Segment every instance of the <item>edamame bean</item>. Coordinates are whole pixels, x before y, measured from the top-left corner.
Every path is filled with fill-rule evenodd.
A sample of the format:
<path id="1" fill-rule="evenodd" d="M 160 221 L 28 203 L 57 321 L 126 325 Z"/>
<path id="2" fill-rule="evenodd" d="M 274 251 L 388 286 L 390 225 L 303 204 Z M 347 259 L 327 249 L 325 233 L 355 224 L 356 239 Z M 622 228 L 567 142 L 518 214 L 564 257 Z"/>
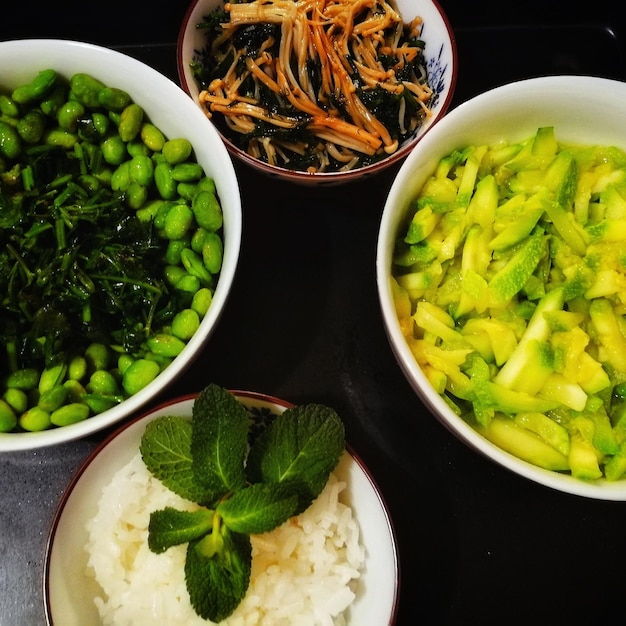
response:
<path id="1" fill-rule="evenodd" d="M 48 389 L 40 395 L 37 405 L 40 408 L 50 413 L 63 405 L 67 398 L 67 390 L 62 384 L 58 384 Z"/>
<path id="2" fill-rule="evenodd" d="M 208 191 L 200 191 L 195 196 L 192 203 L 192 209 L 198 225 L 209 231 L 215 232 L 220 229 L 223 223 L 223 219 L 222 210 L 215 194 Z"/>
<path id="3" fill-rule="evenodd" d="M 70 87 L 71 93 L 77 101 L 90 108 L 96 108 L 100 106 L 99 95 L 100 91 L 106 87 L 101 81 L 90 75 L 85 73 L 76 73 L 70 77 Z"/>
<path id="4" fill-rule="evenodd" d="M 82 384 L 76 379 L 67 379 L 63 384 L 66 390 L 67 394 L 67 398 L 69 402 L 82 402 L 82 397 L 86 394 L 86 390 Z"/>
<path id="5" fill-rule="evenodd" d="M 52 424 L 50 417 L 50 413 L 35 405 L 20 415 L 18 419 L 18 423 L 21 428 L 27 431 L 34 432 L 42 431 L 48 429 Z"/>
<path id="6" fill-rule="evenodd" d="M 12 407 L 8 403 L 1 399 L 0 400 L 0 432 L 9 432 L 15 428 L 18 422 L 17 417 Z"/>
<path id="7" fill-rule="evenodd" d="M 35 78 L 29 83 L 20 86 L 15 89 L 12 94 L 12 99 L 19 104 L 25 104 L 42 98 L 50 90 L 57 80 L 57 72 L 52 69 L 47 69 L 39 72 Z"/>
<path id="8" fill-rule="evenodd" d="M 148 191 L 147 187 L 132 180 L 129 184 L 125 191 L 125 201 L 128 207 L 137 211 L 145 203 L 148 197 Z"/>
<path id="9" fill-rule="evenodd" d="M 10 159 L 14 159 L 18 157 L 21 151 L 22 143 L 20 136 L 16 129 L 6 122 L 0 120 L 0 153 Z"/>
<path id="10" fill-rule="evenodd" d="M 201 285 L 200 279 L 196 276 L 192 275 L 188 273 L 183 270 L 184 274 L 176 283 L 175 286 L 178 290 L 192 294 L 197 292 Z"/>
<path id="11" fill-rule="evenodd" d="M 213 295 L 212 291 L 208 287 L 203 287 L 194 294 L 190 305 L 191 309 L 198 313 L 201 318 L 205 316 L 211 304 Z"/>
<path id="12" fill-rule="evenodd" d="M 118 134 L 107 137 L 101 142 L 100 146 L 104 160 L 111 165 L 120 165 L 126 160 L 127 156 L 126 144 Z"/>
<path id="13" fill-rule="evenodd" d="M 118 128 L 118 132 L 123 141 L 128 142 L 132 141 L 139 133 L 142 125 L 144 113 L 142 107 L 135 103 L 131 103 L 121 111 Z"/>
<path id="14" fill-rule="evenodd" d="M 75 132 L 77 128 L 77 122 L 80 117 L 84 116 L 85 112 L 85 107 L 80 101 L 68 101 L 57 110 L 57 121 L 60 127 L 71 132 Z"/>
<path id="15" fill-rule="evenodd" d="M 131 181 L 137 182 L 141 185 L 146 186 L 150 185 L 153 179 L 154 171 L 154 167 L 153 162 L 149 156 L 138 154 L 131 158 L 129 165 L 129 174 Z"/>
<path id="16" fill-rule="evenodd" d="M 11 389 L 20 389 L 25 391 L 29 391 L 35 389 L 39 381 L 40 374 L 35 368 L 26 368 L 10 373 L 6 381 L 6 386 Z"/>
<path id="17" fill-rule="evenodd" d="M 67 91 L 66 85 L 56 83 L 50 91 L 40 102 L 40 109 L 46 116 L 55 117 L 58 110 L 66 101 Z"/>
<path id="18" fill-rule="evenodd" d="M 106 345 L 96 342 L 92 343 L 86 348 L 84 356 L 91 371 L 108 368 L 110 364 L 111 358 L 110 352 Z"/>
<path id="19" fill-rule="evenodd" d="M 197 331 L 200 324 L 200 317 L 197 312 L 191 308 L 187 309 L 184 309 L 175 315 L 172 321 L 171 329 L 174 336 L 184 341 L 188 341 L 195 333 Z"/>
<path id="20" fill-rule="evenodd" d="M 105 86 L 98 91 L 97 98 L 99 104 L 108 110 L 115 111 L 121 111 L 130 104 L 131 99 L 129 94 L 125 91 L 119 88 Z"/>
<path id="21" fill-rule="evenodd" d="M 97 414 L 109 409 L 123 401 L 123 396 L 115 395 L 107 395 L 91 394 L 87 393 L 82 397 L 81 402 L 87 405 L 92 413 Z"/>
<path id="22" fill-rule="evenodd" d="M 21 413 L 27 410 L 29 401 L 26 393 L 20 389 L 11 388 L 6 390 L 3 396 L 3 400 L 17 413 Z"/>
<path id="23" fill-rule="evenodd" d="M 151 123 L 147 122 L 141 126 L 140 137 L 144 144 L 151 150 L 155 152 L 161 152 L 165 143 L 165 137 L 160 129 Z"/>
<path id="24" fill-rule="evenodd" d="M 20 112 L 17 103 L 8 94 L 0 93 L 0 114 L 10 117 L 17 118 Z"/>
<path id="25" fill-rule="evenodd" d="M 202 166 L 194 162 L 185 162 L 183 163 L 179 163 L 174 166 L 172 170 L 172 176 L 175 181 L 180 182 L 198 182 L 204 173 Z"/>
<path id="26" fill-rule="evenodd" d="M 188 275 L 184 268 L 178 265 L 166 265 L 164 272 L 164 277 L 169 284 L 173 286 L 177 286 L 182 279 Z"/>
<path id="27" fill-rule="evenodd" d="M 107 370 L 103 369 L 99 369 L 92 373 L 87 384 L 86 389 L 89 393 L 101 395 L 115 395 L 120 393 L 120 389 L 117 381 L 113 374 Z"/>
<path id="28" fill-rule="evenodd" d="M 47 367 L 43 370 L 39 378 L 38 387 L 39 394 L 43 394 L 48 390 L 62 382 L 67 372 L 67 365 L 64 363 L 61 363 Z"/>
<path id="29" fill-rule="evenodd" d="M 123 191 L 127 190 L 131 182 L 130 178 L 129 161 L 123 161 L 113 172 L 111 180 L 111 188 L 115 191 Z"/>
<path id="30" fill-rule="evenodd" d="M 52 128 L 45 133 L 43 139 L 46 144 L 68 149 L 72 148 L 76 145 L 78 138 L 75 134 L 66 130 L 59 128 Z"/>
<path id="31" fill-rule="evenodd" d="M 162 333 L 158 333 L 148 338 L 146 343 L 151 352 L 158 356 L 171 357 L 176 357 L 185 347 L 185 342 L 175 336 Z"/>
<path id="32" fill-rule="evenodd" d="M 177 194 L 177 184 L 172 175 L 173 166 L 165 161 L 156 164 L 154 171 L 154 179 L 157 190 L 162 198 L 167 200 L 171 200 L 175 198 Z"/>
<path id="33" fill-rule="evenodd" d="M 168 163 L 172 165 L 184 162 L 190 157 L 192 150 L 192 144 L 185 138 L 174 138 L 165 142 L 162 149 L 162 153 Z"/>
<path id="34" fill-rule="evenodd" d="M 205 266 L 210 273 L 214 275 L 219 273 L 222 264 L 223 256 L 223 242 L 218 234 L 210 232 L 205 237 L 202 249 L 202 258 Z"/>
<path id="35" fill-rule="evenodd" d="M 194 216 L 192 209 L 187 204 L 174 204 L 166 215 L 163 229 L 166 237 L 171 240 L 174 239 L 180 239 L 184 237 L 193 222 Z"/>
<path id="36" fill-rule="evenodd" d="M 181 261 L 184 267 L 190 275 L 197 277 L 202 284 L 211 284 L 212 278 L 210 272 L 208 271 L 199 255 L 189 248 L 187 248 L 181 251 Z"/>
<path id="37" fill-rule="evenodd" d="M 17 123 L 16 129 L 21 138 L 25 143 L 34 144 L 40 142 L 45 130 L 46 124 L 44 115 L 39 109 L 34 109 L 27 112 Z"/>
<path id="38" fill-rule="evenodd" d="M 50 423 L 56 426 L 65 426 L 82 421 L 89 417 L 90 411 L 89 407 L 85 404 L 81 403 L 69 403 L 57 409 L 50 414 Z"/>
<path id="39" fill-rule="evenodd" d="M 157 377 L 160 371 L 159 363 L 145 359 L 136 359 L 125 371 L 122 377 L 122 385 L 127 394 L 133 395 L 145 387 Z"/>
<path id="40" fill-rule="evenodd" d="M 189 242 L 186 237 L 181 239 L 173 239 L 169 241 L 165 254 L 165 263 L 172 265 L 176 265 L 180 264 L 181 260 L 181 252 L 184 248 L 189 247 Z"/>

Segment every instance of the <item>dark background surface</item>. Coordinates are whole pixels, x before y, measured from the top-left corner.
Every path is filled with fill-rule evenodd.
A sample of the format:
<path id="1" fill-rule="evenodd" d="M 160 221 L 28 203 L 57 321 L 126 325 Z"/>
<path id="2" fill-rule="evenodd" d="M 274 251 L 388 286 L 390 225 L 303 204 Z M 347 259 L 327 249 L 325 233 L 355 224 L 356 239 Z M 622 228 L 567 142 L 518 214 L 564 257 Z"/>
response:
<path id="1" fill-rule="evenodd" d="M 242 254 L 232 295 L 216 332 L 192 369 L 158 399 L 164 399 L 195 391 L 210 383 L 268 393 L 296 403 L 314 401 L 332 405 L 345 420 L 350 443 L 371 469 L 387 501 L 399 541 L 402 577 L 398 626 L 409 625 L 623 623 L 623 569 L 626 562 L 626 504 L 591 500 L 551 491 L 508 472 L 472 452 L 443 428 L 415 398 L 393 357 L 384 334 L 375 285 L 375 247 L 380 216 L 395 170 L 342 189 L 311 190 L 275 183 L 239 166 L 244 218 Z M 566 1 L 514 3 L 514 8 L 484 0 L 473 3 L 441 1 L 458 40 L 459 74 L 453 106 L 486 89 L 511 81 L 544 74 L 581 73 L 626 80 L 622 23 L 618 18 L 619 3 L 597 2 L 576 7 Z M 53 512 L 73 472 L 105 434 L 49 449 L 0 454 L 0 626 L 38 626 L 43 624 L 42 561 Z M 46 37 L 79 39 L 117 48 L 137 56 L 176 80 L 175 43 L 187 2 L 139 2 L 115 0 L 88 6 L 77 0 L 4 4 L 0 17 L 0 39 Z"/>

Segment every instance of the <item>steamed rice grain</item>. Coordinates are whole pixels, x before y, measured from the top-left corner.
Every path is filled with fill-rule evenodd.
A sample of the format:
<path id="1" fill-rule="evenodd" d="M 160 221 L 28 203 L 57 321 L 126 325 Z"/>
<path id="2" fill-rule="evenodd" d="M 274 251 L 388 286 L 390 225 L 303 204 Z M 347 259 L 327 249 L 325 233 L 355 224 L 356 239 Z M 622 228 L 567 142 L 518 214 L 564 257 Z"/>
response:
<path id="1" fill-rule="evenodd" d="M 342 626 L 346 623 L 346 610 L 355 598 L 356 584 L 364 568 L 365 552 L 360 542 L 359 529 L 351 508 L 339 499 L 347 484 L 332 473 L 326 487 L 308 510 L 271 532 L 252 536 L 252 566 L 250 586 L 241 604 L 229 618 L 221 622 L 222 626 Z M 210 626 L 212 622 L 200 618 L 191 607 L 184 579 L 186 544 L 172 547 L 161 555 L 149 551 L 147 541 L 150 512 L 168 506 L 190 511 L 199 507 L 167 489 L 149 472 L 138 453 L 129 463 L 118 471 L 101 495 L 97 513 L 88 523 L 88 574 L 94 577 L 103 592 L 95 601 L 103 624 L 107 626 L 152 626 L 156 623 L 172 626 Z"/>

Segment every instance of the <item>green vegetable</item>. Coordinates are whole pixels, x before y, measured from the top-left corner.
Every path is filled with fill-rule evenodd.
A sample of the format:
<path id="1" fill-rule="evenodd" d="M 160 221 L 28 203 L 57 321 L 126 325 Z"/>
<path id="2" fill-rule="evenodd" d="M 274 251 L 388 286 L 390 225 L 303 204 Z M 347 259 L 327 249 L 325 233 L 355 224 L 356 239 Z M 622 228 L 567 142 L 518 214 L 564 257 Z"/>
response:
<path id="1" fill-rule="evenodd" d="M 626 372 L 626 153 L 616 147 L 571 145 L 558 142 L 553 127 L 542 127 L 531 137 L 518 143 L 462 147 L 443 157 L 419 191 L 397 239 L 392 278 L 397 314 L 411 350 L 430 382 L 455 412 L 498 446 L 534 464 L 586 480 L 616 480 L 626 475 L 626 417 L 626 399 L 623 394 Z"/>
<path id="2" fill-rule="evenodd" d="M 345 448 L 345 435 L 342 421 L 332 409 L 317 404 L 291 408 L 276 417 L 259 433 L 255 431 L 248 411 L 226 390 L 212 383 L 200 393 L 193 406 L 191 421 L 175 416 L 160 417 L 149 423 L 141 440 L 140 449 L 145 465 L 164 485 L 179 495 L 201 505 L 195 512 L 179 511 L 170 507 L 151 513 L 148 542 L 150 549 L 159 554 L 174 545 L 188 543 L 185 567 L 186 584 L 193 608 L 201 617 L 218 622 L 230 615 L 240 603 L 249 585 L 252 556 L 249 535 L 270 531 L 306 509 L 322 490 Z"/>
<path id="3" fill-rule="evenodd" d="M 86 418 L 114 406 L 150 383 L 181 351 L 197 329 L 210 304 L 221 266 L 218 243 L 213 246 L 210 267 L 190 248 L 192 235 L 200 226 L 191 207 L 198 192 L 212 194 L 210 212 L 215 237 L 222 243 L 222 216 L 214 181 L 207 178 L 186 138 L 166 138 L 126 92 L 81 72 L 67 78 L 48 68 L 10 93 L 0 92 L 0 397 L 10 390 L 24 392 L 28 402 L 11 406 L 16 422 L 5 411 L 0 428 L 14 432 L 54 427 Z M 171 171 L 176 166 L 178 178 L 190 181 L 189 198 L 179 194 Z M 194 317 L 172 331 L 173 320 L 180 311 L 193 311 Z M 59 412 L 64 404 L 83 403 L 83 408 Z M 168 184 L 164 184 L 161 166 L 167 166 Z M 124 356 L 123 372 L 117 363 Z M 194 306 L 194 296 L 203 289 Z"/>

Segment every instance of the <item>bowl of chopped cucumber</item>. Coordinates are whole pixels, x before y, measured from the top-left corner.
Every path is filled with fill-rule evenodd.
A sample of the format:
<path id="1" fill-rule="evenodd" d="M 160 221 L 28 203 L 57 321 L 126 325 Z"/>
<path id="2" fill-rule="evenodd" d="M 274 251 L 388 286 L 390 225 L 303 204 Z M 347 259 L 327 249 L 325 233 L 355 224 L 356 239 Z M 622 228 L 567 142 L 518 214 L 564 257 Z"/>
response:
<path id="1" fill-rule="evenodd" d="M 241 207 L 238 183 L 230 157 L 214 127 L 175 83 L 142 62 L 110 49 L 76 41 L 35 39 L 0 42 L 0 239 L 0 450 L 6 451 L 51 445 L 85 436 L 127 418 L 176 379 L 203 348 L 222 314 L 235 273 L 241 241 Z"/>
<path id="2" fill-rule="evenodd" d="M 626 500 L 626 108 L 626 83 L 585 75 L 535 78 L 501 86 L 465 102 L 446 116 L 419 144 L 404 163 L 392 185 L 381 219 L 377 253 L 378 295 L 389 340 L 400 367 L 422 402 L 450 431 L 474 449 L 512 471 L 538 483 L 568 493 L 606 500 Z"/>
<path id="3" fill-rule="evenodd" d="M 435 0 L 390 0 L 374 4 L 349 0 L 332 0 L 321 5 L 289 0 L 230 3 L 220 0 L 192 0 L 181 26 L 178 43 L 178 74 L 182 86 L 216 126 L 232 155 L 252 168 L 270 176 L 302 185 L 350 183 L 399 163 L 428 130 L 446 114 L 454 92 L 457 72 L 457 50 L 453 32 L 445 13 Z"/>

